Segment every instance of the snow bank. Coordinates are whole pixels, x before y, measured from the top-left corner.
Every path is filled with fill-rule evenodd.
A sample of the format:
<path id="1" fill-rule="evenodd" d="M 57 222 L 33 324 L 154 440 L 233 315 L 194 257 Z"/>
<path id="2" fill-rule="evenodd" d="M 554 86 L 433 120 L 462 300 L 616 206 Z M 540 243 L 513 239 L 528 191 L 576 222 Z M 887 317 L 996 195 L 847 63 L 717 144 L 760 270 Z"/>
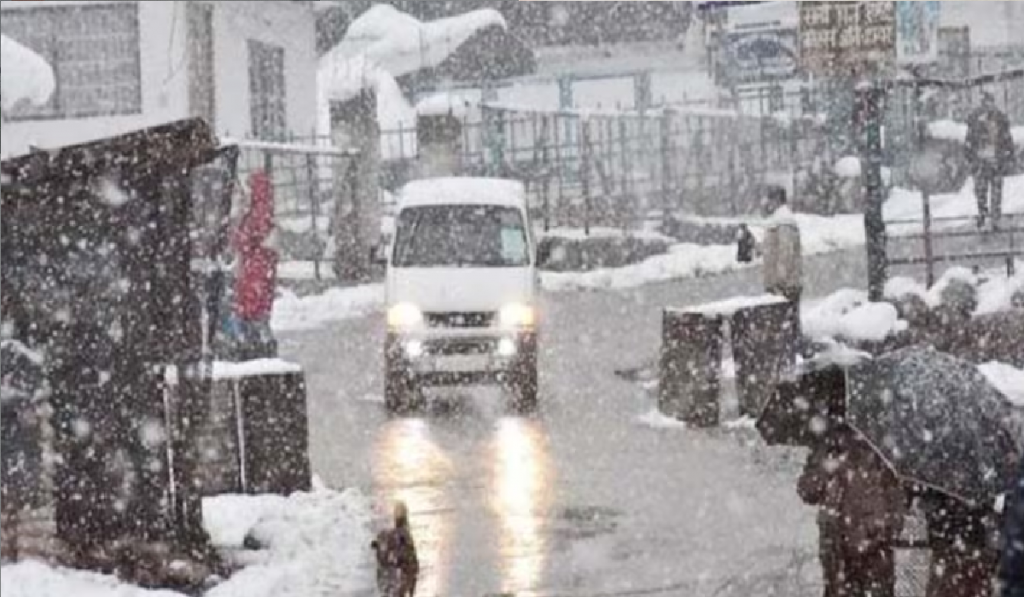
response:
<path id="1" fill-rule="evenodd" d="M 662 413 L 658 409 L 653 409 L 648 412 L 640 415 L 636 417 L 636 424 L 654 429 L 685 429 L 687 426 L 685 422 L 677 420 Z"/>
<path id="2" fill-rule="evenodd" d="M 835 164 L 833 170 L 839 176 L 845 178 L 857 178 L 861 176 L 861 163 L 859 158 L 855 156 L 847 156 L 838 160 Z"/>
<path id="3" fill-rule="evenodd" d="M 765 294 L 758 296 L 739 296 L 715 302 L 691 306 L 680 309 L 681 312 L 701 314 L 707 316 L 731 316 L 737 311 L 748 308 L 786 303 L 787 299 L 778 295 Z"/>
<path id="4" fill-rule="evenodd" d="M 981 315 L 1009 310 L 1012 306 L 1012 300 L 1015 293 L 1024 292 L 1024 273 L 1019 273 L 1011 278 L 1004 275 L 994 275 L 981 283 L 978 287 L 978 306 L 974 315 Z"/>
<path id="5" fill-rule="evenodd" d="M 284 290 L 275 302 L 271 323 L 273 329 L 278 332 L 314 329 L 322 327 L 325 323 L 358 317 L 381 307 L 384 301 L 384 287 L 380 284 L 328 289 L 324 294 L 301 297 Z"/>
<path id="6" fill-rule="evenodd" d="M 4 65 L 0 72 L 0 104 L 5 111 L 14 108 L 19 102 L 26 101 L 38 105 L 48 102 L 55 89 L 55 76 L 52 68 L 40 55 L 9 37 L 0 34 L 0 59 Z"/>
<path id="7" fill-rule="evenodd" d="M 212 376 L 213 380 L 236 379 L 244 377 L 296 373 L 303 371 L 300 365 L 275 358 L 267 358 L 241 362 L 234 362 L 214 361 Z M 179 381 L 179 374 L 177 366 L 172 365 L 165 367 L 164 374 L 165 382 L 169 385 L 177 385 Z"/>
<path id="8" fill-rule="evenodd" d="M 1024 146 L 1024 126 L 1018 126 L 1011 129 L 1011 135 L 1016 145 Z"/>
<path id="9" fill-rule="evenodd" d="M 805 334 L 815 339 L 828 338 L 843 338 L 851 340 L 881 341 L 891 333 L 898 332 L 908 328 L 907 322 L 899 319 L 896 308 L 888 302 L 870 303 L 865 291 L 846 288 L 839 291 L 809 306 L 802 314 L 802 323 Z"/>
<path id="10" fill-rule="evenodd" d="M 239 536 L 251 535 L 265 550 L 240 552 L 246 566 L 227 581 L 208 592 L 206 597 L 280 597 L 346 593 L 368 589 L 373 583 L 369 549 L 372 511 L 369 499 L 357 490 L 352 489 L 342 492 L 323 490 L 294 494 L 286 498 L 262 496 L 223 496 L 204 500 L 204 520 L 212 535 L 235 546 Z"/>
<path id="11" fill-rule="evenodd" d="M 1018 369 L 1008 364 L 993 361 L 978 366 L 979 370 L 985 375 L 989 382 L 1008 398 L 1013 404 L 1024 409 L 1024 370 Z"/>
<path id="12" fill-rule="evenodd" d="M 886 222 L 894 223 L 907 220 L 914 221 L 914 224 L 889 224 L 889 232 L 896 235 L 907 232 L 921 232 L 920 222 L 923 217 L 922 197 L 920 192 L 901 188 L 894 188 L 882 209 Z M 977 203 L 973 193 L 973 184 L 969 182 L 959 192 L 931 196 L 930 200 L 931 214 L 933 218 L 962 218 L 966 221 L 977 214 Z M 1003 214 L 1015 214 L 1024 213 L 1024 174 L 1004 178 Z M 950 224 L 938 222 L 937 227 Z"/>
<path id="13" fill-rule="evenodd" d="M 153 591 L 126 584 L 114 577 L 91 572 L 51 567 L 43 563 L 35 561 L 27 561 L 3 566 L 0 576 L 0 593 L 5 597 L 181 597 L 181 594 L 169 591 Z"/>
<path id="14" fill-rule="evenodd" d="M 928 123 L 928 131 L 930 136 L 936 139 L 965 142 L 967 134 L 967 124 L 951 120 L 940 120 Z"/>
<path id="15" fill-rule="evenodd" d="M 572 228 L 556 227 L 543 233 L 544 238 L 555 238 L 573 241 L 581 241 L 591 238 L 635 238 L 656 241 L 663 241 L 670 244 L 676 242 L 673 238 L 651 230 L 634 230 L 624 231 L 620 229 L 599 227 L 590 229 L 589 234 L 580 228 Z"/>

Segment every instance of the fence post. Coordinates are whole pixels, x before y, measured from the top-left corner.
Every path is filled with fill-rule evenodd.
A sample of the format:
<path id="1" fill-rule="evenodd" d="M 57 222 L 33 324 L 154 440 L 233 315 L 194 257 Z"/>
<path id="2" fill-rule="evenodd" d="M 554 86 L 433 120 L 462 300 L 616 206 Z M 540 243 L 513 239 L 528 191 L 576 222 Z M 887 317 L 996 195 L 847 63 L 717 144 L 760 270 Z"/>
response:
<path id="1" fill-rule="evenodd" d="M 669 209 L 671 186 L 671 172 L 672 168 L 670 151 L 671 137 L 670 133 L 672 112 L 668 109 L 665 109 L 660 122 L 661 154 L 662 159 L 661 170 L 662 219 L 663 229 L 666 229 L 669 221 Z"/>
<path id="2" fill-rule="evenodd" d="M 584 205 L 584 232 L 588 237 L 590 232 L 591 204 L 590 174 L 589 170 L 591 157 L 590 119 L 585 119 L 581 121 L 581 156 L 580 165 L 581 187 Z"/>
<path id="3" fill-rule="evenodd" d="M 306 163 L 308 182 L 309 196 L 311 208 L 312 239 L 314 250 L 313 258 L 314 270 L 314 276 L 317 281 L 321 281 L 320 264 L 321 253 L 319 249 L 319 241 L 318 218 L 320 209 L 319 200 L 319 191 L 316 178 L 316 155 L 310 152 L 306 157 Z"/>
<path id="4" fill-rule="evenodd" d="M 560 129 L 561 125 L 560 118 L 560 114 L 554 115 L 553 139 L 555 150 L 555 170 L 557 174 L 558 202 L 558 209 L 564 209 L 564 185 L 561 142 L 560 135 Z"/>
<path id="5" fill-rule="evenodd" d="M 628 131 L 627 123 L 625 117 L 619 117 L 619 136 L 621 157 L 621 166 L 622 176 L 620 186 L 622 195 L 622 199 L 625 204 L 625 208 L 631 213 L 639 207 L 633 203 L 636 200 L 630 196 L 630 187 L 629 183 L 630 177 L 630 166 L 627 137 Z M 624 231 L 627 227 L 628 216 L 623 218 L 622 225 Z"/>
<path id="6" fill-rule="evenodd" d="M 922 195 L 924 248 L 926 263 L 926 284 L 929 289 L 935 284 L 933 246 L 931 232 L 930 196 L 927 190 L 923 190 Z"/>

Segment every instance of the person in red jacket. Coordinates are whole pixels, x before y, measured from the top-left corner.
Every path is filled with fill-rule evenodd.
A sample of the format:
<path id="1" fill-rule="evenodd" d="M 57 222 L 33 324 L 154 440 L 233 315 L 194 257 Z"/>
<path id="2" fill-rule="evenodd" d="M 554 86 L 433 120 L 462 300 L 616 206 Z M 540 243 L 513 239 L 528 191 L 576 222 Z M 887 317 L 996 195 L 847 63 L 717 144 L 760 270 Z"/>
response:
<path id="1" fill-rule="evenodd" d="M 272 246 L 274 226 L 274 201 L 271 181 L 263 171 L 252 173 L 249 179 L 251 198 L 249 209 L 242 219 L 233 237 L 233 247 L 239 263 L 234 296 L 235 303 L 234 307 L 241 342 L 240 353 L 243 359 L 271 357 L 276 355 L 276 345 L 270 327 L 270 320 L 275 294 L 278 254 Z"/>

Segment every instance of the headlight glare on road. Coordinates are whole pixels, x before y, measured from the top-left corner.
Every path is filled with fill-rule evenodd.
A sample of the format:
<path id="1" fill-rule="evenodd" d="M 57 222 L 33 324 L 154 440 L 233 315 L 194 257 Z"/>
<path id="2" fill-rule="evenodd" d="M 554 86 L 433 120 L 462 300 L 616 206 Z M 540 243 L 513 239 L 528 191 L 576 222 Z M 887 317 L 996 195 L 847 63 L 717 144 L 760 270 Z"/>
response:
<path id="1" fill-rule="evenodd" d="M 389 328 L 413 328 L 419 326 L 423 321 L 423 315 L 421 310 L 415 305 L 408 303 L 401 303 L 391 307 L 388 311 L 387 316 L 387 320 Z"/>
<path id="2" fill-rule="evenodd" d="M 499 319 L 501 327 L 508 329 L 513 328 L 530 328 L 534 326 L 535 322 L 535 312 L 532 306 L 515 303 L 507 305 L 500 310 Z"/>

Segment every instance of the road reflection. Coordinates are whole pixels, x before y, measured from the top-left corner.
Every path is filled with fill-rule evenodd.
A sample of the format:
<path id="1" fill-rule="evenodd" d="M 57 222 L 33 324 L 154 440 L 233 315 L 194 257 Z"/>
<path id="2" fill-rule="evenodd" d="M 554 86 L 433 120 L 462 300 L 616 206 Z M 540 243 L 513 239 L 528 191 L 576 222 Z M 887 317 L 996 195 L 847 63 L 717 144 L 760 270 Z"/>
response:
<path id="1" fill-rule="evenodd" d="M 445 495 L 445 487 L 453 473 L 451 463 L 432 438 L 429 424 L 422 419 L 398 419 L 386 423 L 378 436 L 373 471 L 375 484 L 384 489 L 385 509 L 390 514 L 392 504 L 397 500 L 405 501 L 409 509 L 413 536 L 416 542 L 421 572 L 416 594 L 428 596 L 445 595 L 452 530 L 444 510 L 451 505 Z"/>
<path id="2" fill-rule="evenodd" d="M 500 552 L 503 585 L 502 593 L 527 594 L 538 586 L 543 575 L 547 547 L 541 524 L 551 504 L 551 490 L 553 475 L 548 450 L 547 439 L 538 421 L 508 418 L 499 421 L 494 442 L 492 507 L 499 517 L 501 527 Z"/>
<path id="3" fill-rule="evenodd" d="M 422 571 L 416 594 L 431 597 L 458 594 L 467 587 L 484 588 L 489 592 L 529 595 L 541 582 L 546 561 L 547 540 L 542 525 L 551 505 L 553 475 L 544 426 L 538 421 L 504 417 L 482 437 L 474 433 L 473 443 L 482 440 L 479 450 L 460 451 L 469 461 L 453 462 L 441 447 L 437 438 L 453 431 L 450 427 L 421 419 L 398 419 L 387 422 L 377 435 L 372 468 L 382 511 L 389 512 L 396 499 L 408 504 L 413 535 L 416 541 Z M 470 561 L 452 561 L 453 554 L 472 554 Z M 459 570 L 459 579 L 452 575 Z"/>

